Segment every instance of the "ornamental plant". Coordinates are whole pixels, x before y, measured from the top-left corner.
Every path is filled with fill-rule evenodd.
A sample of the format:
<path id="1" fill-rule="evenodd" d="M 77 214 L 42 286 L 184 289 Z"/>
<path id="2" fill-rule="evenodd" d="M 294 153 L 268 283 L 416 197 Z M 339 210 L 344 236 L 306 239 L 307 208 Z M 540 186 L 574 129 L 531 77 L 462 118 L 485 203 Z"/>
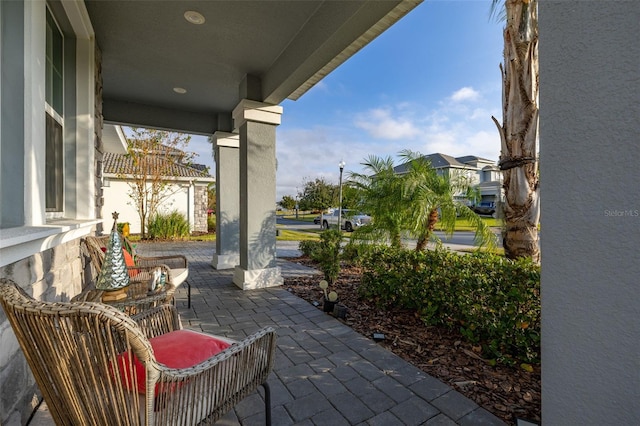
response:
<path id="1" fill-rule="evenodd" d="M 309 242 L 299 245 L 304 254 L 308 254 L 312 260 L 318 262 L 320 268 L 324 274 L 324 278 L 330 284 L 334 284 L 339 275 L 340 269 L 340 244 L 342 240 L 342 232 L 336 229 L 330 229 L 323 232 L 320 236 L 320 241 L 313 244 Z"/>
<path id="2" fill-rule="evenodd" d="M 496 362 L 511 364 L 518 362 L 537 363 L 540 357 L 540 267 L 530 259 L 510 260 L 500 256 L 483 253 L 461 255 L 445 250 L 418 252 L 409 250 L 378 246 L 363 253 L 361 261 L 364 269 L 360 291 L 362 296 L 373 301 L 381 308 L 388 309 L 393 307 L 413 309 L 427 325 L 439 325 L 458 330 L 468 342 L 482 346 L 485 357 Z"/>

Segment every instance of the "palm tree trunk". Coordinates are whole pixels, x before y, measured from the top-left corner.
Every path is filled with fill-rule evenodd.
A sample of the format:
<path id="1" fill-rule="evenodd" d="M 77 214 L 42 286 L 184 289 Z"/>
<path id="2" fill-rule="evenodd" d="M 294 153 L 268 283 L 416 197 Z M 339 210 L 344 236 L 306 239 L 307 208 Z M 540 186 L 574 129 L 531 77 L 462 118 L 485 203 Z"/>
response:
<path id="1" fill-rule="evenodd" d="M 415 250 L 418 251 L 423 251 L 425 250 L 431 235 L 435 229 L 435 226 L 438 220 L 439 215 L 437 209 L 430 211 L 427 225 L 427 229 L 425 231 L 418 239 Z"/>
<path id="2" fill-rule="evenodd" d="M 397 248 L 401 248 L 402 246 L 401 234 L 398 232 L 393 232 L 391 235 L 390 239 L 390 243 L 391 247 Z"/>
<path id="3" fill-rule="evenodd" d="M 492 116 L 499 130 L 501 142 L 500 168 L 503 172 L 503 186 L 505 193 L 504 213 L 505 227 L 503 242 L 506 258 L 530 257 L 539 264 L 540 256 L 538 228 L 539 214 L 539 180 L 537 159 L 538 141 L 538 98 L 539 90 L 537 0 L 506 0 L 506 24 L 504 32 L 504 69 L 501 65 L 503 84 L 503 126 Z"/>

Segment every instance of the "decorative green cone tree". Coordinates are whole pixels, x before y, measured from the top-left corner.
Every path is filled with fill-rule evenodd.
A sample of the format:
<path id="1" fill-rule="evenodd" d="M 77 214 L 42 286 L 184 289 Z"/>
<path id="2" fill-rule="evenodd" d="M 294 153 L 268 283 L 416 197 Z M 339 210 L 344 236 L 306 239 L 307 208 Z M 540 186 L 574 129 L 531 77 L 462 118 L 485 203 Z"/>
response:
<path id="1" fill-rule="evenodd" d="M 117 225 L 118 213 L 114 212 L 112 215 L 114 222 L 110 235 L 105 255 L 105 258 L 96 283 L 96 289 L 108 291 L 112 291 L 122 289 L 130 284 L 129 273 L 125 262 L 121 240 L 117 230 Z"/>

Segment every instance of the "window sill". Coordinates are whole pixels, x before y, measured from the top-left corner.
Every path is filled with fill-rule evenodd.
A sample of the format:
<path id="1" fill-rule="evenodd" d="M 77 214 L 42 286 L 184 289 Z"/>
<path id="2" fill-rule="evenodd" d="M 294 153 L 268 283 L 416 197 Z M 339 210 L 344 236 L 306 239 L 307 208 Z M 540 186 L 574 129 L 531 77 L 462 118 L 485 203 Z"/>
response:
<path id="1" fill-rule="evenodd" d="M 0 229 L 0 267 L 4 266 L 51 248 L 89 234 L 93 226 L 103 221 L 101 220 L 76 220 L 60 219 L 48 221 L 46 225 L 38 226 L 28 226 Z"/>

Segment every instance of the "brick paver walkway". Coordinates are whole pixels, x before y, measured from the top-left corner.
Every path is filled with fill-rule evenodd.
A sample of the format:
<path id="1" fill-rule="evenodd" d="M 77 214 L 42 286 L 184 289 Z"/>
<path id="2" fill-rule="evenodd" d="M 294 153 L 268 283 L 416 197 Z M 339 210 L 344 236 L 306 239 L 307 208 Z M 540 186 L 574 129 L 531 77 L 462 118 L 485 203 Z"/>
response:
<path id="1" fill-rule="evenodd" d="M 187 287 L 183 285 L 176 291 L 176 302 L 185 328 L 241 339 L 265 326 L 272 326 L 278 331 L 277 352 L 274 370 L 269 379 L 272 396 L 272 417 L 274 426 L 299 425 L 426 425 L 435 426 L 458 425 L 505 425 L 501 420 L 440 381 L 426 374 L 352 329 L 281 287 L 249 291 L 242 291 L 232 283 L 232 271 L 216 271 L 211 265 L 215 243 L 182 243 L 138 244 L 138 250 L 142 255 L 183 254 L 189 259 L 189 282 L 191 286 L 191 309 L 187 308 Z M 223 425 L 264 425 L 264 403 L 261 388 L 246 398 L 216 424 Z M 314 270 L 282 259 L 298 255 L 296 243 L 278 243 L 278 260 L 284 275 L 317 274 Z M 30 425 L 47 426 L 53 424 L 44 404 Z"/>
<path id="2" fill-rule="evenodd" d="M 187 309 L 186 287 L 177 291 L 177 303 L 184 327 L 241 339 L 264 326 L 274 326 L 278 335 L 275 367 L 269 381 L 272 392 L 273 425 L 504 425 L 502 421 L 440 381 L 426 374 L 352 329 L 281 287 L 243 292 L 232 283 L 232 271 L 217 271 L 210 266 L 216 245 L 212 243 L 174 243 L 168 244 L 139 245 L 138 249 L 142 254 L 181 253 L 188 257 L 190 270 L 188 280 L 192 287 L 192 307 Z M 264 425 L 264 408 L 261 389 L 248 397 L 217 423 L 221 425 Z M 317 272 L 284 260 L 280 256 L 297 256 L 296 244 L 278 243 L 279 262 L 285 276 Z"/>

